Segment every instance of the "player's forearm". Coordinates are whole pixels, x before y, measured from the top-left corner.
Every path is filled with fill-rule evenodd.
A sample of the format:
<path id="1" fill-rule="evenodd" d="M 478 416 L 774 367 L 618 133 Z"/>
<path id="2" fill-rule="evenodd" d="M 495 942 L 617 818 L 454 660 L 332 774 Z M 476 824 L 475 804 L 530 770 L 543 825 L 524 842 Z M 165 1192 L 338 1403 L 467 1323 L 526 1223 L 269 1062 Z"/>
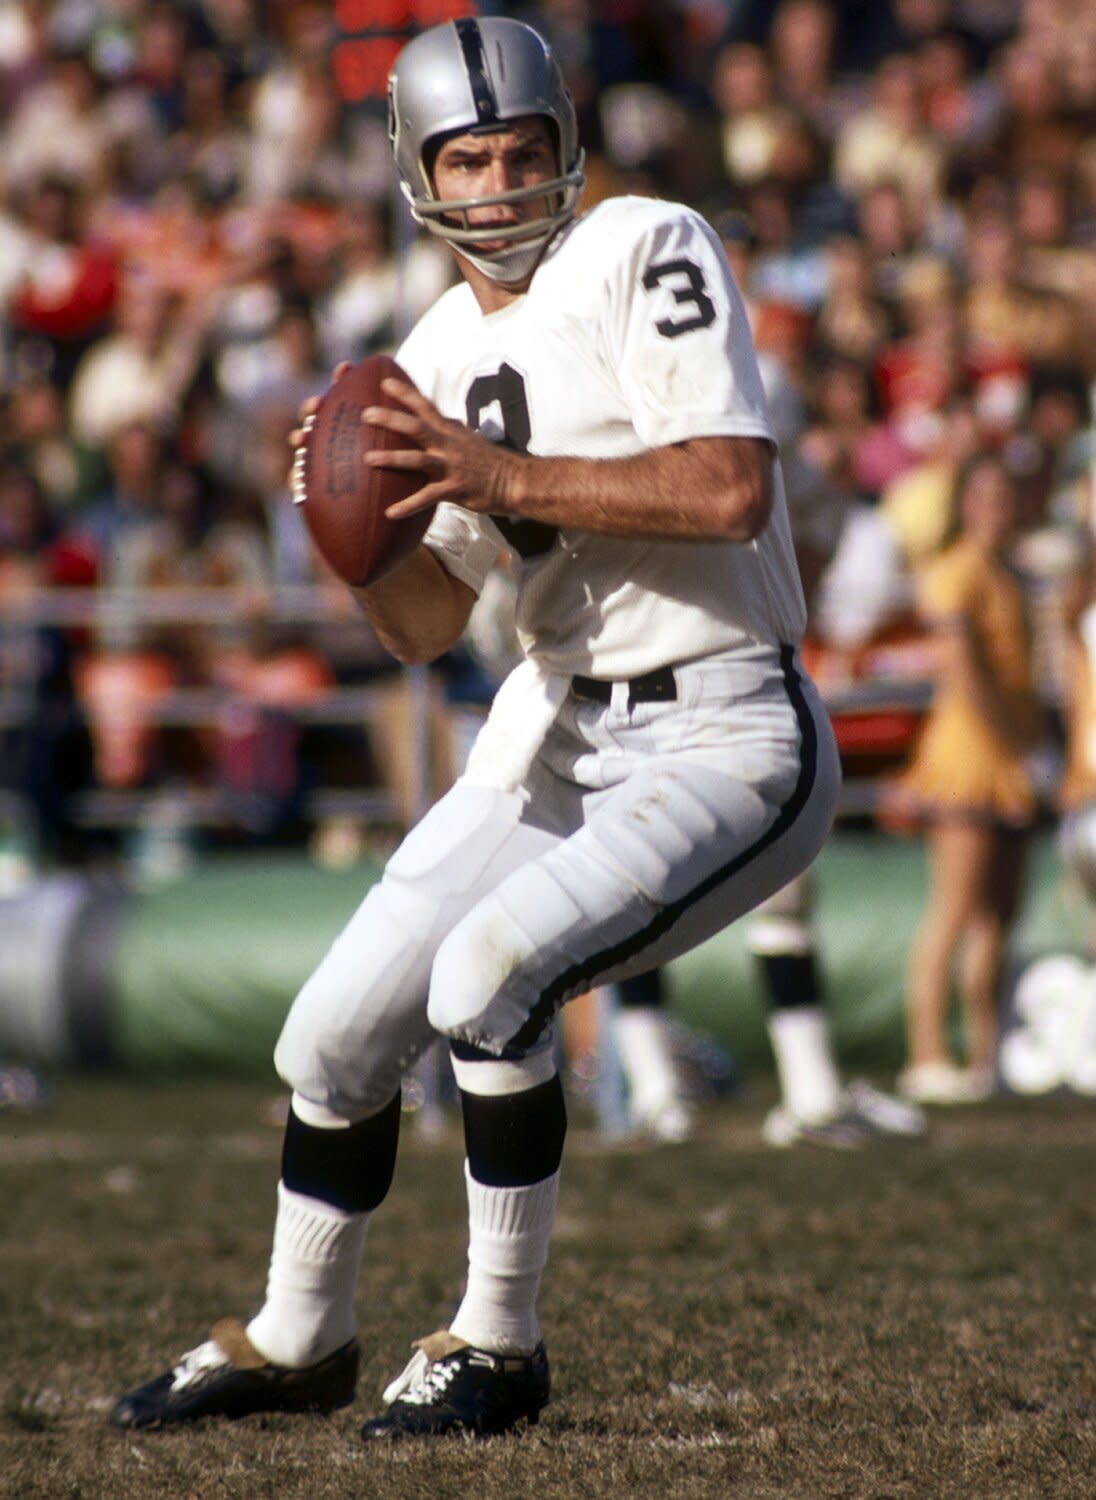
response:
<path id="1" fill-rule="evenodd" d="M 748 542 L 756 537 L 768 522 L 773 498 L 772 446 L 764 439 L 711 437 L 687 441 L 623 459 L 545 458 L 510 456 L 501 497 L 506 514 L 555 526 L 621 537 L 648 537 L 659 540 Z"/>
<path id="2" fill-rule="evenodd" d="M 351 588 L 351 593 L 383 647 L 400 662 L 408 664 L 431 662 L 454 646 L 464 631 L 475 600 L 475 592 L 450 574 L 427 547 L 420 545 L 397 567 L 367 588 Z"/>

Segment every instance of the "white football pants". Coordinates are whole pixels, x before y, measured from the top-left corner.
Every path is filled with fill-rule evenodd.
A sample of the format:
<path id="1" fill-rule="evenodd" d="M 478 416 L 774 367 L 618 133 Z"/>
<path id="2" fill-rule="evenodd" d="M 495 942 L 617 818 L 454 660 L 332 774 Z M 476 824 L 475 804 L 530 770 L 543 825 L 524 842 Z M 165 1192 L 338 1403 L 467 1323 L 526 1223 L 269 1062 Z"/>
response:
<path id="1" fill-rule="evenodd" d="M 614 684 L 611 705 L 568 695 L 516 792 L 459 781 L 412 830 L 296 999 L 277 1045 L 275 1063 L 284 1081 L 307 1099 L 350 1120 L 376 1113 L 393 1097 L 405 1072 L 438 1033 L 513 1057 L 549 1045 L 555 1010 L 573 995 L 670 961 L 710 937 L 790 881 L 816 857 L 830 830 L 841 773 L 827 714 L 792 649 L 751 653 L 676 667 L 677 700 L 628 704 L 628 684 Z"/>

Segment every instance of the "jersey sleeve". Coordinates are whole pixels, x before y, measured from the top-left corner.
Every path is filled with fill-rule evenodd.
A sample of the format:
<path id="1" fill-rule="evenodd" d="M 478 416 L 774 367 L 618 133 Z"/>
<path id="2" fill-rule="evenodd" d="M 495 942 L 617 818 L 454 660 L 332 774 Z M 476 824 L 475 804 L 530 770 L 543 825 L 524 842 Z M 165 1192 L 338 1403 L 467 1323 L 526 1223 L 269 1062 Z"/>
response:
<path id="1" fill-rule="evenodd" d="M 458 506 L 442 503 L 438 507 L 424 537 L 424 544 L 432 551 L 448 572 L 479 594 L 486 578 L 506 544 L 490 521 Z"/>
<path id="2" fill-rule="evenodd" d="M 693 437 L 721 435 L 773 438 L 766 398 L 745 309 L 719 241 L 704 220 L 692 210 L 674 205 L 657 205 L 632 226 L 608 276 L 604 335 L 638 435 L 648 446 L 659 446 Z"/>

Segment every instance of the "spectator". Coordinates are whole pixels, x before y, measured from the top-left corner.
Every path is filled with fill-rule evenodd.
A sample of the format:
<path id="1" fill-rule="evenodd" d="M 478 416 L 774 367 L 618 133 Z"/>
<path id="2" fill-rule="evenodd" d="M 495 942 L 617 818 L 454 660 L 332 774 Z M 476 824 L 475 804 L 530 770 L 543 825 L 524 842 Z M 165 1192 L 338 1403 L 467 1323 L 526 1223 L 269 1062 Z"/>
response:
<path id="1" fill-rule="evenodd" d="M 1014 193 L 1014 221 L 1018 276 L 1035 292 L 1050 294 L 1057 306 L 1067 303 L 1075 316 L 1087 323 L 1088 330 L 1094 326 L 1091 310 L 1096 294 L 1096 268 L 1091 246 L 1082 246 L 1080 234 L 1074 236 L 1072 186 L 1079 174 L 1066 177 L 1041 167 L 1028 167 L 1017 177 Z M 1079 350 L 1087 346 L 1087 330 L 1075 342 Z"/>
<path id="2" fill-rule="evenodd" d="M 850 119 L 836 138 L 833 168 L 837 183 L 854 198 L 884 181 L 897 183 L 905 206 L 916 214 L 939 195 L 944 155 L 925 118 L 914 58 L 904 54 L 895 54 L 883 60 L 872 74 L 870 105 Z"/>
<path id="3" fill-rule="evenodd" d="M 153 0 L 141 7 L 135 21 L 133 42 L 132 79 L 151 105 L 161 132 L 165 137 L 179 130 L 184 121 L 185 63 L 188 42 L 187 9 L 161 0 Z"/>
<path id="4" fill-rule="evenodd" d="M 266 73 L 275 63 L 277 51 L 270 27 L 265 24 L 264 9 L 253 0 L 198 0 L 196 25 L 204 45 L 214 52 L 223 63 L 232 97 L 245 96 L 252 83 Z"/>
<path id="5" fill-rule="evenodd" d="M 266 624 L 271 576 L 266 539 L 260 525 L 246 512 L 244 496 L 215 495 L 203 472 L 167 454 L 159 475 L 153 509 L 118 535 L 104 562 L 104 582 L 121 593 L 101 638 L 102 653 L 121 658 L 139 671 L 146 662 L 161 663 L 178 686 L 229 689 L 224 712 L 192 733 L 165 732 L 142 743 L 146 764 L 193 785 L 210 783 L 224 794 L 224 812 L 255 836 L 270 836 L 297 812 L 302 785 L 295 761 L 301 735 L 290 711 L 301 701 L 313 701 L 330 679 L 309 653 L 283 653 Z M 154 595 L 161 589 L 193 589 L 199 601 L 193 619 L 157 618 Z"/>
<path id="6" fill-rule="evenodd" d="M 332 283 L 319 303 L 318 320 L 324 359 L 330 369 L 344 359 L 353 361 L 396 345 L 399 329 L 415 321 L 451 282 L 451 265 L 435 242 L 416 240 L 395 257 L 390 236 L 389 214 L 383 205 L 363 200 L 345 208 L 341 215 Z"/>
<path id="7" fill-rule="evenodd" d="M 816 319 L 816 335 L 819 348 L 871 368 L 891 332 L 891 314 L 874 292 L 872 261 L 864 238 L 857 232 L 831 234 L 824 247 L 826 274 L 824 297 Z"/>
<path id="8" fill-rule="evenodd" d="M 310 396 L 322 394 L 330 378 L 320 355 L 315 325 L 310 307 L 305 302 L 285 301 L 279 308 L 269 335 L 252 346 L 238 359 L 223 357 L 219 369 L 223 397 L 230 407 L 229 420 L 237 424 L 240 418 L 250 421 L 263 406 L 273 400 L 298 406 Z"/>
<path id="9" fill-rule="evenodd" d="M 864 88 L 846 73 L 839 81 L 834 72 L 838 16 L 836 7 L 827 0 L 780 0 L 774 14 L 769 40 L 776 97 L 808 122 L 821 138 L 831 143 L 862 105 Z"/>
<path id="10" fill-rule="evenodd" d="M 906 268 L 918 249 L 918 225 L 898 182 L 883 178 L 864 190 L 856 199 L 857 229 L 872 269 L 872 289 L 879 302 L 887 308 L 893 307 Z"/>
<path id="11" fill-rule="evenodd" d="M 169 455 L 159 471 L 152 503 L 139 519 L 119 532 L 103 559 L 103 579 L 109 586 L 129 592 L 136 602 L 128 618 L 113 613 L 106 643 L 114 649 L 151 650 L 165 655 L 179 666 L 184 681 L 207 682 L 215 675 L 218 658 L 229 650 L 238 650 L 255 636 L 252 621 L 266 613 L 270 580 L 269 553 L 261 527 L 250 516 L 235 513 L 242 497 L 216 496 L 204 474 Z M 172 621 L 160 626 L 148 620 L 138 592 L 162 588 L 187 588 L 220 591 L 218 620 Z"/>
<path id="12" fill-rule="evenodd" d="M 15 346 L 15 364 L 20 371 L 46 370 L 64 389 L 88 347 L 107 330 L 116 303 L 118 268 L 112 250 L 86 227 L 88 195 L 65 177 L 45 176 L 24 189 L 16 199 L 24 238 L 18 278 L 7 304 Z"/>
<path id="13" fill-rule="evenodd" d="M 100 89 L 90 61 L 78 47 L 60 44 L 45 53 L 43 76 L 25 89 L 0 133 L 7 181 L 22 191 L 28 191 L 44 179 L 92 188 L 100 184 L 108 139 L 101 115 Z"/>
<path id="14" fill-rule="evenodd" d="M 901 1092 L 923 1104 L 948 1104 L 980 1100 L 994 1091 L 997 1032 L 997 987 L 1004 946 L 1020 900 L 1028 840 L 1037 810 L 1028 757 L 1041 741 L 1043 726 L 1035 693 L 1023 594 L 1007 562 L 1015 519 L 1016 495 L 1010 475 L 998 458 L 980 455 L 961 474 L 955 490 L 955 536 L 920 579 L 920 605 L 938 643 L 938 672 L 932 705 L 909 766 L 900 783 L 900 798 L 927 826 L 930 885 L 928 903 L 910 953 L 907 975 L 908 1062 L 899 1079 Z M 948 1007 L 953 967 L 957 955 L 965 1037 L 965 1067 L 953 1060 L 948 1038 Z"/>
<path id="15" fill-rule="evenodd" d="M 887 420 L 908 455 L 907 468 L 933 448 L 940 433 L 943 412 L 960 391 L 964 370 L 963 330 L 957 284 L 947 264 L 928 256 L 909 261 L 897 290 L 898 338 L 881 352 L 874 371 Z"/>
<path id="16" fill-rule="evenodd" d="M 318 0 L 294 0 L 281 9 L 280 55 L 255 83 L 249 108 L 250 147 L 245 192 L 251 200 L 261 202 L 294 197 L 306 184 L 314 190 L 322 185 L 335 194 L 345 186 L 336 95 L 331 87 L 330 68 L 332 21 L 329 5 Z"/>
<path id="17" fill-rule="evenodd" d="M 323 576 L 319 556 L 312 542 L 299 507 L 292 504 L 286 460 L 286 435 L 296 421 L 296 408 L 283 398 L 275 397 L 259 405 L 252 424 L 253 436 L 237 464 L 224 463 L 223 474 L 259 496 L 272 580 L 275 586 L 297 587 L 320 583 Z"/>
<path id="18" fill-rule="evenodd" d="M 74 690 L 72 667 L 73 635 L 54 622 L 35 623 L 32 604 L 46 588 L 91 585 L 95 579 L 95 562 L 89 551 L 57 527 L 40 485 L 26 469 L 10 468 L 0 472 L 0 709 L 0 789 L 15 797 L 24 836 L 33 858 L 72 859 L 77 851 L 71 812 L 74 795 L 90 783 L 91 747 L 86 724 Z"/>
<path id="19" fill-rule="evenodd" d="M 182 60 L 180 115 L 178 128 L 169 135 L 166 144 L 166 170 L 169 177 L 192 182 L 203 202 L 215 204 L 226 204 L 238 193 L 247 169 L 248 140 L 243 124 L 230 106 L 228 73 L 224 61 L 213 50 L 200 50 Z"/>
<path id="20" fill-rule="evenodd" d="M 91 449 L 103 450 L 120 430 L 139 421 L 167 431 L 178 421 L 186 392 L 197 374 L 205 337 L 213 316 L 214 298 L 203 289 L 186 299 L 170 297 L 159 284 L 137 275 L 125 279 L 118 304 L 116 328 L 88 348 L 76 367 L 69 396 L 70 418 L 77 439 Z"/>
<path id="21" fill-rule="evenodd" d="M 121 536 L 130 529 L 140 526 L 155 513 L 166 454 L 164 441 L 148 422 L 132 421 L 121 426 L 111 437 L 104 452 L 106 475 L 102 488 L 88 503 L 79 518 L 78 527 L 98 558 L 104 560 L 113 554 Z"/>
<path id="22" fill-rule="evenodd" d="M 816 465 L 840 493 L 874 504 L 888 479 L 908 466 L 911 456 L 895 433 L 882 422 L 881 402 L 869 369 L 857 358 L 835 353 L 818 361 L 812 383 L 814 419 L 802 434 L 800 449 L 803 457 Z"/>
<path id="23" fill-rule="evenodd" d="M 1031 165 L 1050 170 L 1069 172 L 1085 134 L 1083 123 L 1065 112 L 1060 68 L 1045 36 L 1022 32 L 995 57 L 995 68 L 1005 105 L 998 129 L 985 145 L 988 156 L 1009 176 Z"/>
<path id="24" fill-rule="evenodd" d="M 1048 516 L 1058 523 L 1082 528 L 1091 524 L 1093 516 L 1092 473 L 1096 452 L 1089 412 L 1089 392 L 1083 372 L 1077 367 L 1036 366 L 1032 372 L 1030 391 L 1030 429 L 1034 438 L 1050 456 L 1047 507 Z"/>
<path id="25" fill-rule="evenodd" d="M 915 570 L 928 561 L 944 544 L 954 524 L 954 496 L 958 477 L 981 447 L 981 433 L 969 392 L 950 402 L 927 447 L 913 464 L 902 467 L 883 487 L 878 508 L 897 539 L 908 567 Z"/>
<path id="26" fill-rule="evenodd" d="M 959 153 L 974 151 L 981 147 L 999 121 L 1001 110 L 1000 92 L 991 78 L 972 74 L 970 45 L 962 30 L 945 26 L 926 35 L 917 45 L 915 54 L 927 124 L 952 157 Z"/>
<path id="27" fill-rule="evenodd" d="M 211 297 L 226 286 L 250 258 L 250 244 L 237 245 L 231 221 L 216 204 L 203 196 L 200 185 L 191 179 L 168 177 L 156 183 L 148 194 L 132 194 L 124 183 L 101 197 L 96 206 L 95 225 L 125 267 L 126 281 L 157 286 L 165 296 L 185 298 L 204 291 Z"/>
<path id="28" fill-rule="evenodd" d="M 1071 299 L 1057 292 L 1033 288 L 1022 280 L 1015 225 L 1010 212 L 989 210 L 972 214 L 967 235 L 963 313 L 969 361 L 976 364 L 1006 353 L 1039 363 L 1075 364 L 1080 357 L 1079 335 L 1083 326 Z"/>
<path id="29" fill-rule="evenodd" d="M 756 309 L 752 292 L 752 271 L 756 240 L 752 222 L 748 214 L 733 208 L 724 208 L 713 214 L 713 227 L 718 235 L 736 284 L 743 298 L 752 328 L 756 326 Z"/>
<path id="30" fill-rule="evenodd" d="M 45 373 L 31 373 L 14 385 L 11 394 L 2 447 L 15 463 L 26 468 L 43 489 L 51 512 L 71 523 L 100 475 L 94 457 L 75 442 L 67 422 L 63 394 L 57 384 Z"/>
<path id="31" fill-rule="evenodd" d="M 763 49 L 747 42 L 735 42 L 721 49 L 716 58 L 713 71 L 712 95 L 722 121 L 723 162 L 728 178 L 737 185 L 751 184 L 772 176 L 781 176 L 782 157 L 799 125 L 793 112 L 776 98 L 771 65 Z"/>

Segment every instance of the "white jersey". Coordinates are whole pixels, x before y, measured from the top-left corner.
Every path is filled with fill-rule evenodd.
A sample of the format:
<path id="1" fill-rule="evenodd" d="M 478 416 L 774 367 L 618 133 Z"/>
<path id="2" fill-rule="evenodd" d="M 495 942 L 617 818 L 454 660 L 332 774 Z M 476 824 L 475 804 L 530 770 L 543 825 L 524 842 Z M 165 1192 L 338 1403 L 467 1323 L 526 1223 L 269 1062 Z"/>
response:
<path id="1" fill-rule="evenodd" d="M 531 455 L 613 459 L 700 436 L 773 437 L 745 311 L 718 239 L 700 216 L 683 206 L 642 198 L 618 198 L 603 203 L 565 230 L 541 264 L 526 294 L 495 313 L 483 314 L 467 284 L 453 287 L 423 316 L 398 353 L 399 363 L 441 412 Z M 510 518 L 491 519 L 450 505 L 440 506 L 425 539 L 449 571 L 478 592 L 501 547 L 510 548 L 520 571 L 516 623 L 522 649 L 552 672 L 618 679 L 636 676 L 663 665 L 752 647 L 798 643 L 805 626 L 805 611 L 777 457 L 772 517 L 759 538 L 747 544 L 619 538 Z"/>

